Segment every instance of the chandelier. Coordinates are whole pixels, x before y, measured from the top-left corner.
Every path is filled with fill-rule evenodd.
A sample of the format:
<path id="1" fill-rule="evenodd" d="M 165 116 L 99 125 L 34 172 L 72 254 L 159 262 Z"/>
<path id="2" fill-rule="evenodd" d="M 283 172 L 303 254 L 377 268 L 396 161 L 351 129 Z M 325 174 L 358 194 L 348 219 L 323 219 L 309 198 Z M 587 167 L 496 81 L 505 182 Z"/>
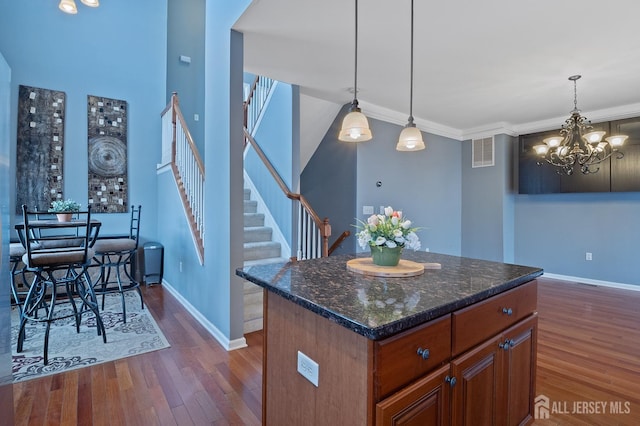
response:
<path id="1" fill-rule="evenodd" d="M 577 108 L 577 80 L 581 78 L 580 74 L 568 77 L 574 84 L 574 108 L 571 112 L 571 116 L 563 124 L 559 135 L 543 139 L 544 144 L 535 145 L 533 148 L 541 160 L 537 162 L 539 166 L 543 164 L 542 160 L 554 166 L 558 167 L 557 174 L 573 175 L 574 167 L 578 167 L 583 174 L 597 173 L 599 169 L 598 164 L 609 158 L 615 153 L 617 159 L 623 158 L 624 154 L 619 149 L 624 143 L 628 136 L 624 135 L 618 135 L 610 136 L 602 140 L 606 132 L 602 131 L 594 131 L 589 120 L 580 114 L 581 111 Z"/>
<path id="2" fill-rule="evenodd" d="M 61 0 L 58 7 L 62 11 L 68 14 L 77 14 L 77 7 L 74 0 Z M 81 2 L 87 6 L 92 7 L 99 7 L 99 0 L 81 0 Z"/>

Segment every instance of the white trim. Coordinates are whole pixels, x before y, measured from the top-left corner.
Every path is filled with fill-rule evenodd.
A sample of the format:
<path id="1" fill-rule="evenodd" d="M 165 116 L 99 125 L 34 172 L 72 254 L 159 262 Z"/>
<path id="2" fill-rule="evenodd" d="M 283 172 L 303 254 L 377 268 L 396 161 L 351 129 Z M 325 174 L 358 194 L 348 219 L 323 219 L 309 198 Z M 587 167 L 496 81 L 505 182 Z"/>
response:
<path id="1" fill-rule="evenodd" d="M 171 170 L 171 162 L 164 164 L 157 164 L 157 175 L 168 172 Z"/>
<path id="2" fill-rule="evenodd" d="M 247 347 L 246 339 L 244 337 L 234 340 L 230 340 L 213 324 L 207 319 L 188 301 L 174 288 L 164 279 L 162 281 L 162 286 L 174 296 L 177 300 L 194 318 L 198 322 L 218 341 L 225 350 L 229 351 L 242 348 Z"/>
<path id="3" fill-rule="evenodd" d="M 407 114 L 399 112 L 360 100 L 359 105 L 365 115 L 369 117 L 390 123 L 399 125 L 404 127 L 407 123 Z M 422 131 L 462 141 L 463 131 L 453 128 L 420 118 L 414 117 L 416 126 Z"/>
<path id="4" fill-rule="evenodd" d="M 640 291 L 640 285 L 628 284 L 597 280 L 579 277 L 569 276 L 548 273 L 544 272 L 543 276 L 548 278 L 579 283 L 613 288 L 629 290 L 636 291 Z"/>
<path id="5" fill-rule="evenodd" d="M 269 210 L 266 204 L 247 173 L 243 169 L 245 187 L 251 190 L 251 196 L 254 201 L 257 201 L 257 212 L 265 215 L 264 222 L 264 226 L 272 228 L 272 241 L 280 243 L 281 247 L 281 255 L 280 257 L 288 259 L 291 257 L 291 248 Z M 249 143 L 245 151 L 245 156 L 250 146 Z"/>
<path id="6" fill-rule="evenodd" d="M 273 80 L 273 83 L 268 93 L 266 98 L 260 111 L 259 117 L 257 118 L 251 133 L 251 136 L 254 137 L 256 132 L 259 127 L 262 120 L 266 112 L 267 108 L 270 103 L 273 94 L 278 84 L 278 80 Z"/>

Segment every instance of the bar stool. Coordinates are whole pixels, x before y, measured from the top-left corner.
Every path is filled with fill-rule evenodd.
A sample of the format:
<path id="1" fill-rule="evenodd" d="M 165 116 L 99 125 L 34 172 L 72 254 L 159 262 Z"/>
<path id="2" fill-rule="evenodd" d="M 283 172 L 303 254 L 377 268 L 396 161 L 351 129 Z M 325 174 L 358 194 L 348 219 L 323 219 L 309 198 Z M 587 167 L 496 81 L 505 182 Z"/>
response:
<path id="1" fill-rule="evenodd" d="M 20 291 L 15 277 L 20 276 L 22 280 L 22 284 L 26 287 L 27 283 L 25 275 L 25 267 L 22 261 L 22 257 L 27 251 L 21 243 L 10 243 L 10 262 L 11 272 L 10 279 L 12 298 L 11 306 L 17 306 L 21 317 L 22 313 L 22 298 L 26 297 L 27 291 Z"/>
<path id="2" fill-rule="evenodd" d="M 139 237 L 141 205 L 136 206 L 132 205 L 130 225 L 128 236 L 108 238 L 99 238 L 93 246 L 95 254 L 93 259 L 100 268 L 100 274 L 94 285 L 94 292 L 98 295 L 102 295 L 102 307 L 104 311 L 105 294 L 116 293 L 120 294 L 122 307 L 123 323 L 127 322 L 125 295 L 127 291 L 136 290 L 140 298 L 141 304 L 141 309 L 145 309 L 139 282 L 135 279 L 136 261 Z"/>
<path id="3" fill-rule="evenodd" d="M 66 223 L 59 223 L 55 221 L 29 220 L 38 212 L 30 212 L 24 204 L 22 208 L 24 221 L 21 240 L 25 242 L 25 253 L 22 258 L 26 271 L 34 273 L 34 280 L 29 289 L 22 309 L 17 346 L 17 352 L 22 352 L 25 338 L 25 326 L 28 321 L 42 322 L 46 323 L 43 354 L 44 364 L 48 365 L 48 345 L 51 322 L 74 316 L 77 333 L 79 331 L 83 312 L 90 311 L 95 315 L 98 335 L 102 335 L 104 343 L 106 343 L 106 334 L 104 325 L 100 316 L 96 299 L 87 269 L 95 252 L 89 247 L 99 229 L 99 222 L 91 220 L 91 211 L 81 212 L 80 216 L 85 218 Z M 58 234 L 49 236 L 42 230 L 53 229 L 71 229 L 75 231 L 82 230 L 71 235 Z M 63 303 L 70 303 L 73 314 L 56 313 L 56 308 Z M 82 246 L 68 246 L 67 242 L 73 239 L 77 240 L 81 236 Z M 65 298 L 58 292 L 64 289 Z M 74 297 L 79 296 L 78 307 Z"/>

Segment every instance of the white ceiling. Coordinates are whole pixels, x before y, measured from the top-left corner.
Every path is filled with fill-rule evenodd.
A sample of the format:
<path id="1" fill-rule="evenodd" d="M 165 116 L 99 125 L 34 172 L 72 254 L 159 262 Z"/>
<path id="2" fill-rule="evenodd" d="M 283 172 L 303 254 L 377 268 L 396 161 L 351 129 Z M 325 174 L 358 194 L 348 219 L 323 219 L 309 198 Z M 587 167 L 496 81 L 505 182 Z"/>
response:
<path id="1" fill-rule="evenodd" d="M 640 0 L 573 0 L 415 0 L 414 82 L 414 116 L 421 129 L 461 139 L 502 130 L 514 134 L 559 127 L 573 107 L 573 86 L 567 77 L 579 73 L 584 77 L 578 81 L 578 106 L 591 121 L 640 115 Z M 349 103 L 353 96 L 348 90 L 354 86 L 354 0 L 255 0 L 233 27 L 245 35 L 245 70 L 300 86 L 301 93 L 341 104 Z M 406 124 L 409 108 L 410 0 L 359 0 L 358 95 L 363 112 L 368 116 Z"/>

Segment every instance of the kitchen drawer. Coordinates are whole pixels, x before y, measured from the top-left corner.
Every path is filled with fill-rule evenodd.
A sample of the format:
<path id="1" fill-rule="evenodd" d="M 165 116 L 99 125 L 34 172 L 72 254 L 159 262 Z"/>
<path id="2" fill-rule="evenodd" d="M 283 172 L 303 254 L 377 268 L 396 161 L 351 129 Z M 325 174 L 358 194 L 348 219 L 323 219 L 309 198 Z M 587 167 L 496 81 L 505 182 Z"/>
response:
<path id="1" fill-rule="evenodd" d="M 472 347 L 482 342 L 536 311 L 537 307 L 537 280 L 530 282 L 461 310 L 452 313 L 452 355 L 455 356 Z"/>
<path id="2" fill-rule="evenodd" d="M 445 362 L 449 360 L 451 352 L 451 319 L 450 314 L 375 343 L 374 348 L 374 398 L 378 401 Z M 423 352 L 428 350 L 428 356 Z"/>

